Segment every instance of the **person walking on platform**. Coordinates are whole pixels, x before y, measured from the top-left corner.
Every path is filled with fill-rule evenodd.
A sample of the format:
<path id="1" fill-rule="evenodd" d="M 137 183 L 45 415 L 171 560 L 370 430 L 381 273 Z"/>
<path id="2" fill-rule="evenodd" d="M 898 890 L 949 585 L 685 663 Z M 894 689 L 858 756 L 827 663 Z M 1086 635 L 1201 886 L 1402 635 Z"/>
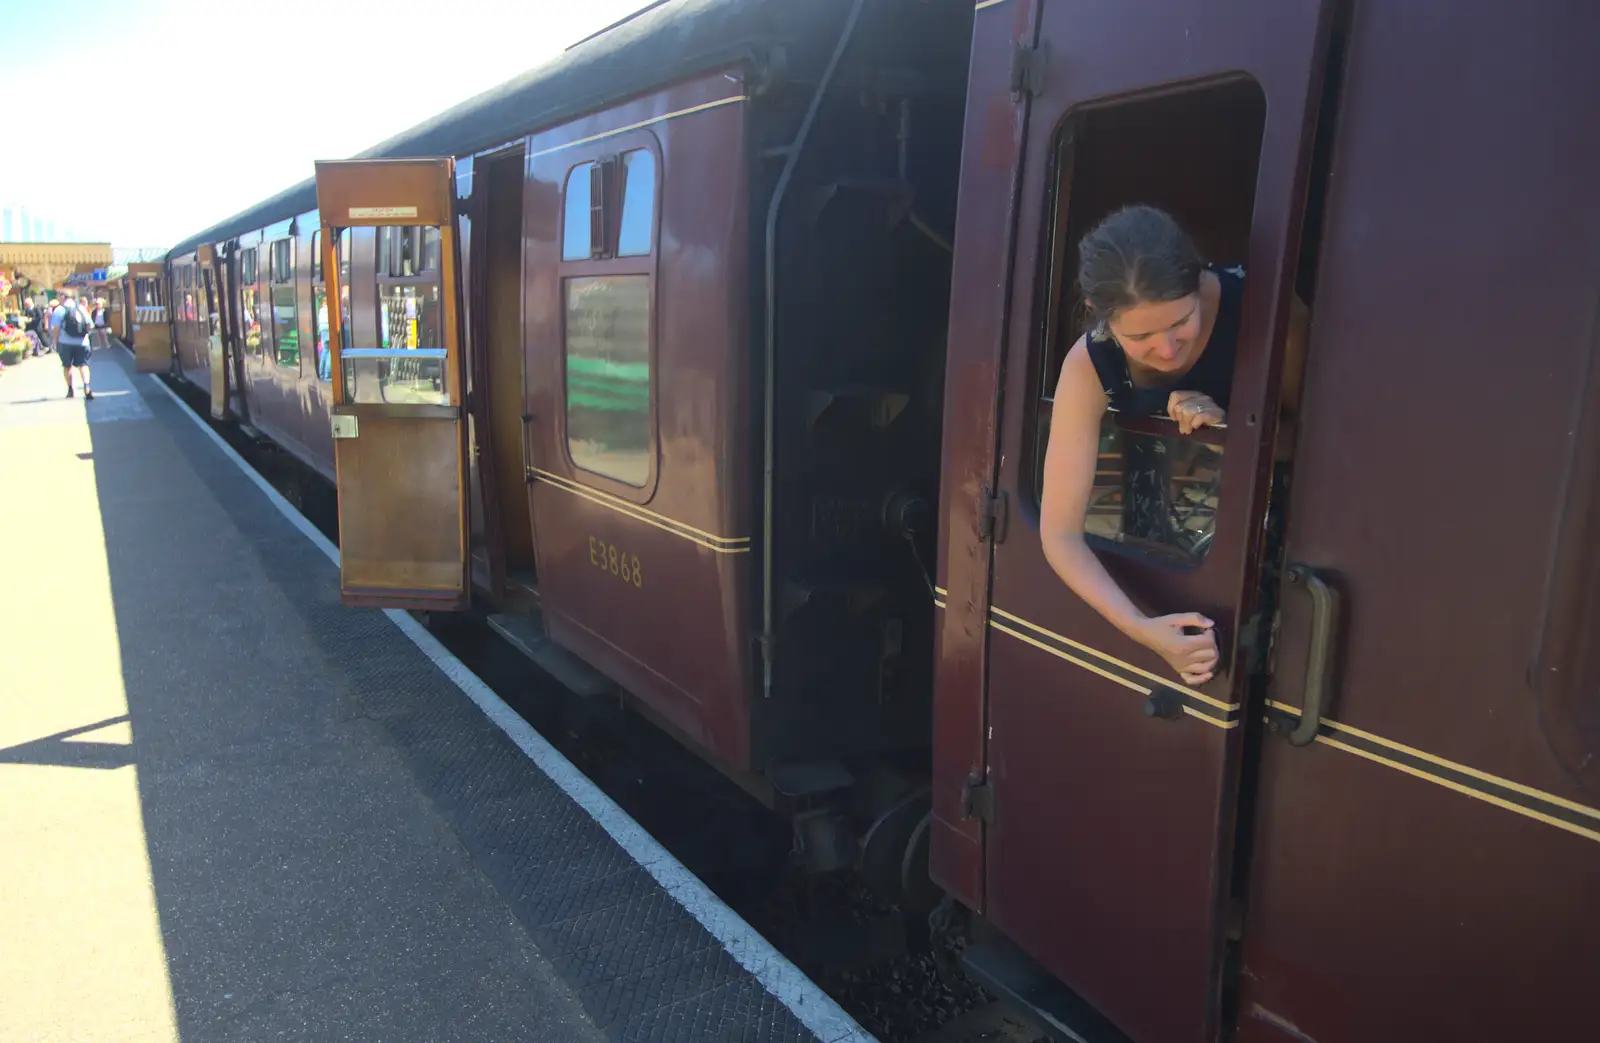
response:
<path id="1" fill-rule="evenodd" d="M 31 343 L 31 354 L 36 357 L 48 351 L 50 342 L 47 311 L 30 297 L 26 297 L 23 302 L 24 312 L 23 327 Z"/>
<path id="2" fill-rule="evenodd" d="M 67 390 L 66 397 L 74 398 L 73 371 L 78 370 L 85 401 L 92 400 L 94 396 L 90 387 L 90 349 L 88 340 L 92 327 L 91 315 L 72 295 L 64 295 L 51 315 L 50 322 L 56 349 L 60 358 Z"/>
<path id="3" fill-rule="evenodd" d="M 93 331 L 91 343 L 92 350 L 101 350 L 109 347 L 109 332 L 107 302 L 104 298 L 96 298 L 91 313 Z"/>

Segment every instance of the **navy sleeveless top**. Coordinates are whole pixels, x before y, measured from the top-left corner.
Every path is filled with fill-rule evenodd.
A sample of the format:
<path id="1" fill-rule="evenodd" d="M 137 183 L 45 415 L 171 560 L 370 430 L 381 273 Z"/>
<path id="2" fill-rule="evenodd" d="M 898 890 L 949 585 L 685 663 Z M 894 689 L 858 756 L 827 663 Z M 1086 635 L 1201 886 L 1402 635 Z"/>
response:
<path id="1" fill-rule="evenodd" d="M 1193 367 L 1173 383 L 1142 388 L 1133 384 L 1126 354 L 1103 323 L 1092 328 L 1086 338 L 1086 348 L 1113 410 L 1133 416 L 1166 415 L 1169 395 L 1176 390 L 1197 390 L 1207 395 L 1226 412 L 1228 408 L 1241 316 L 1241 305 L 1245 272 L 1243 267 L 1208 264 L 1205 269 L 1217 276 L 1220 286 L 1217 314 L 1207 342 Z"/>

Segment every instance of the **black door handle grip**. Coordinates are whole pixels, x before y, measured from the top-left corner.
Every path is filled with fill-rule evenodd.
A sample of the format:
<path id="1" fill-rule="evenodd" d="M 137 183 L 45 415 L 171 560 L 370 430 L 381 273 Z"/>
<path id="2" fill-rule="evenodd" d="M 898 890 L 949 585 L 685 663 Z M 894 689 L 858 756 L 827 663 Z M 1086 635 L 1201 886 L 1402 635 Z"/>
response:
<path id="1" fill-rule="evenodd" d="M 1339 620 L 1339 594 L 1323 580 L 1314 569 L 1303 565 L 1291 565 L 1287 572 L 1287 580 L 1304 588 L 1312 599 L 1311 639 L 1308 651 L 1301 716 L 1287 736 L 1290 745 L 1303 746 L 1311 744 L 1317 736 L 1330 683 L 1333 643 Z"/>

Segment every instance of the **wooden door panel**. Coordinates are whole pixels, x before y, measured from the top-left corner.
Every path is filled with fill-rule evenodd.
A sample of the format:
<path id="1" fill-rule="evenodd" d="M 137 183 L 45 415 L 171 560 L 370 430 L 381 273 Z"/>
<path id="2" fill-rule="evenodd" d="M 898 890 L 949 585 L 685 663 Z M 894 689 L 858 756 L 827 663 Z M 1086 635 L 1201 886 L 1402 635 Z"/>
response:
<path id="1" fill-rule="evenodd" d="M 344 346 L 344 308 L 331 305 L 328 312 L 334 395 L 334 450 L 340 513 L 342 592 L 346 603 L 405 608 L 463 608 L 469 600 L 469 530 L 456 237 L 452 159 L 381 160 L 316 164 L 325 285 L 330 303 L 342 300 L 341 280 L 349 279 L 350 345 Z M 386 227 L 437 229 L 437 268 L 425 264 L 421 237 L 414 240 L 412 262 L 397 278 L 375 269 L 375 230 Z M 377 318 L 384 293 L 406 301 L 404 316 L 383 306 L 389 324 L 380 328 Z M 352 228 L 347 266 L 339 258 L 340 229 Z"/>
<path id="2" fill-rule="evenodd" d="M 1344 597 L 1337 658 L 1317 740 L 1301 748 L 1270 739 L 1265 750 L 1245 935 L 1241 1039 L 1270 1043 L 1312 1037 L 1321 1042 L 1589 1038 L 1600 1020 L 1593 980 L 1600 950 L 1600 789 L 1581 767 L 1600 758 L 1600 745 L 1545 703 L 1539 665 L 1552 626 L 1573 634 L 1597 621 L 1553 611 L 1552 593 L 1566 582 L 1595 583 L 1594 567 L 1559 541 L 1591 506 L 1580 491 L 1594 481 L 1595 368 L 1599 158 L 1592 127 L 1571 116 L 1600 106 L 1600 75 L 1585 43 L 1600 34 L 1600 11 L 1464 2 L 1425 15 L 1402 5 L 1356 5 L 1334 152 L 1286 544 L 1289 558 L 1320 570 Z M 1289 590 L 1278 630 L 1273 703 L 1298 720 L 1311 624 L 1303 597 Z M 1470 80 L 1455 79 L 1451 54 L 1482 55 Z"/>
<path id="3" fill-rule="evenodd" d="M 993 923 L 1140 1043 L 1200 1043 L 1218 1031 L 1224 897 L 1236 799 L 1243 673 L 1234 667 L 1240 626 L 1254 608 L 1261 523 L 1267 505 L 1271 428 L 1328 23 L 1324 3 L 1045 0 L 1039 38 L 1049 55 L 1043 90 L 1033 98 L 1020 190 L 999 482 L 1013 506 L 1010 530 L 994 550 L 989 624 L 987 754 L 994 809 L 985 844 L 987 912 Z M 1036 522 L 1036 436 L 1046 346 L 1032 317 L 1070 306 L 1069 298 L 1051 299 L 1050 263 L 1070 264 L 1071 244 L 1053 240 L 1101 216 L 1071 210 L 1146 201 L 1183 211 L 1187 184 L 1161 194 L 1159 179 L 1137 178 L 1141 198 L 1115 199 L 1107 190 L 1075 195 L 1074 171 L 1091 170 L 1097 141 L 1091 116 L 1117 104 L 1153 106 L 1174 93 L 1212 91 L 1229 110 L 1254 105 L 1240 135 L 1221 131 L 1192 147 L 1222 149 L 1260 148 L 1254 162 L 1216 164 L 1217 175 L 1254 176 L 1252 208 L 1242 207 L 1238 190 L 1226 192 L 1227 210 L 1250 214 L 1248 234 L 1206 231 L 1216 242 L 1246 241 L 1245 256 L 1214 258 L 1247 268 L 1240 341 L 1210 550 L 1199 563 L 1181 567 L 1129 548 L 1099 551 L 1114 575 L 1150 612 L 1202 611 L 1218 621 L 1223 660 L 1217 679 L 1201 689 L 1184 688 L 1160 660 L 1113 629 L 1060 582 L 1044 558 Z M 1191 145 L 1170 144 L 1176 154 L 1144 161 L 1184 172 Z M 1060 159 L 1069 117 L 1075 129 L 1070 165 Z"/>
<path id="4" fill-rule="evenodd" d="M 340 488 L 380 491 L 379 495 L 340 496 L 340 516 L 343 576 L 347 588 L 427 591 L 453 588 L 459 583 L 462 551 L 456 530 L 447 525 L 426 523 L 442 503 L 452 505 L 459 499 L 459 421 L 361 417 L 358 437 L 337 439 Z"/>

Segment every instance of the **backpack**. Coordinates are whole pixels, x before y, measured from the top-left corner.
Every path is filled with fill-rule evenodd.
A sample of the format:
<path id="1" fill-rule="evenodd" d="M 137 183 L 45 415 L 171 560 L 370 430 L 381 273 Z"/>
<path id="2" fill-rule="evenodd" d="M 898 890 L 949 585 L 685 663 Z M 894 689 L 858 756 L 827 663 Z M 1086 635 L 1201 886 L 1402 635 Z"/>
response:
<path id="1" fill-rule="evenodd" d="M 62 324 L 62 332 L 70 336 L 80 338 L 86 336 L 89 331 L 89 323 L 84 319 L 81 307 L 75 304 L 66 306 Z"/>

